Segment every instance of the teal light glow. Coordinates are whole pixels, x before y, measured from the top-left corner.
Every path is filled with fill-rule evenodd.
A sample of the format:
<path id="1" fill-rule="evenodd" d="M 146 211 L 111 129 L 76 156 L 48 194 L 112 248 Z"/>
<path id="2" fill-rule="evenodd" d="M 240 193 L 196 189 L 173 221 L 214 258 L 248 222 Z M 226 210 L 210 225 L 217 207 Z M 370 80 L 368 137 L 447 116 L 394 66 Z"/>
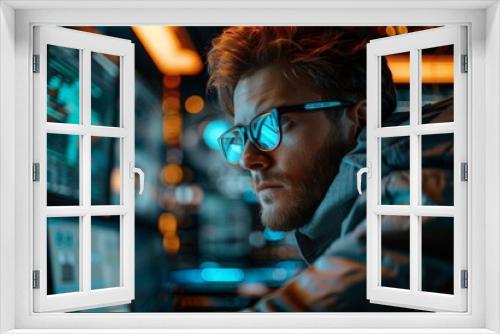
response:
<path id="1" fill-rule="evenodd" d="M 203 132 L 203 139 L 206 145 L 211 149 L 220 150 L 220 148 L 217 140 L 220 135 L 230 128 L 230 125 L 226 121 L 222 120 L 213 120 L 208 123 Z"/>
<path id="2" fill-rule="evenodd" d="M 336 107 L 341 105 L 341 102 L 336 101 L 332 101 L 330 102 L 314 102 L 306 104 L 304 107 L 307 110 L 325 108 L 332 107 Z"/>
<path id="3" fill-rule="evenodd" d="M 284 239 L 286 235 L 286 233 L 285 232 L 277 231 L 272 230 L 268 228 L 267 227 L 264 231 L 264 238 L 269 241 L 279 241 Z"/>
<path id="4" fill-rule="evenodd" d="M 204 281 L 211 282 L 241 282 L 244 278 L 244 274 L 243 270 L 235 268 L 204 268 L 201 272 L 201 276 Z"/>

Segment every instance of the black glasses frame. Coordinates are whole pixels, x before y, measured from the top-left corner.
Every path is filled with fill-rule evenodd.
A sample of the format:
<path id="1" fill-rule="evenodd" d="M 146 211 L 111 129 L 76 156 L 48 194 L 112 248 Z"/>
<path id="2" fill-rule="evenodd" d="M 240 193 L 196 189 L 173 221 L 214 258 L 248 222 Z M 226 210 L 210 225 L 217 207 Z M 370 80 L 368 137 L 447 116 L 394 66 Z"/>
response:
<path id="1" fill-rule="evenodd" d="M 236 130 L 237 129 L 243 143 L 243 148 L 246 144 L 247 138 L 258 150 L 267 152 L 272 151 L 279 147 L 282 138 L 281 119 L 282 114 L 294 112 L 311 112 L 324 111 L 333 109 L 349 107 L 353 105 L 353 103 L 349 101 L 335 100 L 330 100 L 326 101 L 320 101 L 288 106 L 283 106 L 274 108 L 269 111 L 259 114 L 252 118 L 248 125 L 240 125 L 234 126 L 226 131 L 218 137 L 218 143 L 227 161 L 232 164 L 227 157 L 226 151 L 223 144 L 223 140 L 224 136 Z M 276 119 L 278 126 L 278 140 L 276 145 L 271 148 L 262 147 L 258 142 L 257 137 L 256 139 L 251 129 L 256 120 L 270 114 Z"/>

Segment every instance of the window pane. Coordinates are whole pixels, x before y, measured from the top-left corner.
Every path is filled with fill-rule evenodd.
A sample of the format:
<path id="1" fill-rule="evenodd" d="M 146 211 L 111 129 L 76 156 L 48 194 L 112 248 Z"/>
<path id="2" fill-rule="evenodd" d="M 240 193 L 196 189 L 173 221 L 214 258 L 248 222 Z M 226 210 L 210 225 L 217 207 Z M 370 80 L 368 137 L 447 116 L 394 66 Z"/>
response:
<path id="1" fill-rule="evenodd" d="M 409 153 L 410 147 L 410 141 L 408 136 L 401 137 L 381 138 L 381 182 L 381 199 L 380 203 L 383 205 L 410 205 L 410 157 Z"/>
<path id="2" fill-rule="evenodd" d="M 79 291 L 79 221 L 80 217 L 57 217 L 57 218 L 47 218 L 47 294 L 56 294 Z"/>
<path id="3" fill-rule="evenodd" d="M 91 125 L 97 125 L 119 127 L 120 123 L 120 57 L 112 55 L 92 52 L 91 55 Z"/>
<path id="4" fill-rule="evenodd" d="M 72 205 L 79 205 L 79 191 L 80 187 L 79 172 L 79 163 L 80 165 L 79 155 L 80 137 L 76 135 L 47 134 L 47 206 Z"/>
<path id="5" fill-rule="evenodd" d="M 91 217 L 91 289 L 96 289 L 114 287 L 120 286 L 120 216 Z"/>
<path id="6" fill-rule="evenodd" d="M 453 284 L 453 274 L 454 234 L 453 217 L 421 217 L 422 239 L 422 291 L 451 294 L 453 294 L 454 285 Z"/>
<path id="7" fill-rule="evenodd" d="M 422 145 L 422 205 L 454 206 L 454 135 L 450 133 L 448 134 L 426 135 L 421 137 Z"/>
<path id="8" fill-rule="evenodd" d="M 421 91 L 422 101 L 422 124 L 430 123 L 453 122 L 453 104 L 454 82 L 454 62 L 453 45 L 449 45 L 433 48 L 425 49 L 421 50 L 421 77 L 422 87 Z"/>
<path id="9" fill-rule="evenodd" d="M 409 125 L 410 95 L 410 52 L 405 52 L 402 53 L 385 56 L 394 82 L 396 91 L 396 103 L 395 110 L 389 107 L 389 103 L 384 111 L 384 103 L 382 103 L 381 123 L 382 127 L 404 125 Z M 384 85 L 383 76 L 381 73 L 381 84 L 380 95 L 381 101 L 386 101 L 390 100 L 392 96 L 391 91 L 392 87 L 389 85 Z"/>
<path id="10" fill-rule="evenodd" d="M 408 216 L 380 216 L 381 228 L 381 285 L 385 287 L 391 287 L 405 289 L 410 289 L 409 257 L 410 247 L 410 221 Z"/>
<path id="11" fill-rule="evenodd" d="M 47 122 L 55 122 L 77 124 L 80 122 L 80 115 L 79 100 L 80 90 L 79 57 L 79 49 L 75 49 L 51 45 L 47 45 Z"/>
<path id="12" fill-rule="evenodd" d="M 120 159 L 120 144 L 121 140 L 119 138 L 97 137 L 92 137 L 91 142 L 91 205 L 118 205 L 122 202 L 120 200 L 121 186 Z"/>

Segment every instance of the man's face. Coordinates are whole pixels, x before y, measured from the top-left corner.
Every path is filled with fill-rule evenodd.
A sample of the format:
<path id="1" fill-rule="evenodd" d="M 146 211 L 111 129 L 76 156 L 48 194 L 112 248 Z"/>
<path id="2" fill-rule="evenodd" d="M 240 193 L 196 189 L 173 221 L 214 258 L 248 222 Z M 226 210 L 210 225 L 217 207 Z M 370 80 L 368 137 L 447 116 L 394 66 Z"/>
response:
<path id="1" fill-rule="evenodd" d="M 261 216 L 263 224 L 274 230 L 289 231 L 307 223 L 324 196 L 337 171 L 340 160 L 347 151 L 347 130 L 334 126 L 324 113 L 331 112 L 342 113 L 341 109 L 308 113 L 289 113 L 282 115 L 282 141 L 278 148 L 270 152 L 259 151 L 248 140 L 240 164 L 244 168 L 250 171 L 254 189 L 261 205 Z M 299 104 L 321 100 L 321 96 L 306 78 L 287 79 L 284 74 L 284 67 L 279 65 L 270 65 L 242 78 L 235 88 L 234 96 L 235 124 L 247 125 L 254 116 L 276 107 Z M 338 124 L 342 124 L 342 115 Z"/>

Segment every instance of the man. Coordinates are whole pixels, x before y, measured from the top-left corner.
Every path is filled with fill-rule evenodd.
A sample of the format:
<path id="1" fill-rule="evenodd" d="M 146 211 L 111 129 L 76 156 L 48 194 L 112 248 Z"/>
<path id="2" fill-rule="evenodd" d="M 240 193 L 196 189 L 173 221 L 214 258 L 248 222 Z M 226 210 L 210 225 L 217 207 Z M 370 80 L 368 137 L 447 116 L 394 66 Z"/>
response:
<path id="1" fill-rule="evenodd" d="M 239 165 L 250 172 L 261 207 L 262 224 L 274 230 L 294 231 L 299 249 L 309 266 L 286 285 L 259 301 L 253 308 L 257 311 L 367 311 L 396 309 L 369 303 L 366 298 L 366 197 L 357 195 L 355 182 L 356 172 L 365 165 L 366 132 L 366 57 L 365 44 L 373 36 L 352 28 L 314 27 L 233 27 L 225 30 L 214 42 L 208 57 L 210 76 L 209 87 L 215 88 L 222 108 L 233 117 L 235 126 L 220 137 L 220 144 L 228 162 Z M 405 224 L 406 217 L 392 216 L 384 221 L 382 285 L 409 289 L 409 280 L 408 237 L 409 224 Z M 383 200 L 390 200 L 390 204 L 404 204 L 408 190 L 409 143 L 408 138 L 388 140 L 383 150 L 393 156 L 383 167 Z M 391 74 L 386 64 L 382 60 L 382 118 L 387 124 L 402 125 L 401 115 L 392 114 L 397 103 Z M 442 268 L 450 269 L 449 262 L 444 259 L 431 264 L 427 261 L 422 265 L 432 267 L 431 272 L 442 278 Z M 432 291 L 444 291 L 449 281 L 441 279 Z M 440 156 L 449 152 L 449 145 L 441 145 Z"/>

